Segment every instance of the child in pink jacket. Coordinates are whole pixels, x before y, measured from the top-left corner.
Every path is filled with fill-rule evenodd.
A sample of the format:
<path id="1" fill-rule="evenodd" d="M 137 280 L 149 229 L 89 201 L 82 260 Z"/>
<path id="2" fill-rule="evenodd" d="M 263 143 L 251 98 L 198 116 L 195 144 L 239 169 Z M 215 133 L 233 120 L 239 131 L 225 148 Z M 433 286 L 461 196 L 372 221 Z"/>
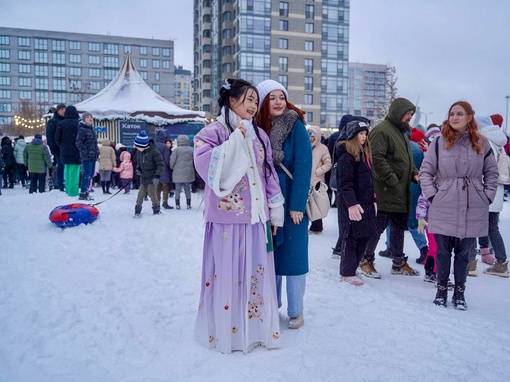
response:
<path id="1" fill-rule="evenodd" d="M 113 170 L 114 172 L 118 172 L 120 177 L 121 185 L 125 190 L 124 194 L 129 194 L 131 187 L 131 182 L 134 174 L 133 165 L 131 159 L 131 154 L 126 150 L 121 153 L 120 156 L 121 163 L 120 163 L 119 167 L 114 167 Z"/>

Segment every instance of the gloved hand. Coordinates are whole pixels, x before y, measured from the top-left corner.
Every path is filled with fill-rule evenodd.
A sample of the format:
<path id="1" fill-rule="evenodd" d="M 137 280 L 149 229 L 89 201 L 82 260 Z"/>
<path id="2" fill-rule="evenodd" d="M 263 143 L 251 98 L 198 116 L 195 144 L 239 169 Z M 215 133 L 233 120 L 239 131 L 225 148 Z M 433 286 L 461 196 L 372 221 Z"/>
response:
<path id="1" fill-rule="evenodd" d="M 269 209 L 270 219 L 271 225 L 274 226 L 279 227 L 283 227 L 284 223 L 284 207 L 282 204 L 281 206 L 272 208 Z"/>
<path id="2" fill-rule="evenodd" d="M 153 178 L 152 183 L 155 185 L 153 186 L 157 186 L 158 185 L 160 181 L 159 178 Z"/>
<path id="3" fill-rule="evenodd" d="M 418 225 L 417 232 L 421 234 L 423 234 L 425 233 L 425 229 L 428 225 L 428 223 L 423 219 L 419 219 L 418 221 Z"/>
<path id="4" fill-rule="evenodd" d="M 137 176 L 141 176 L 141 171 L 138 169 L 136 169 L 135 173 Z"/>
<path id="5" fill-rule="evenodd" d="M 359 203 L 348 208 L 349 215 L 349 219 L 355 221 L 360 221 L 362 218 L 361 214 L 365 212 Z"/>

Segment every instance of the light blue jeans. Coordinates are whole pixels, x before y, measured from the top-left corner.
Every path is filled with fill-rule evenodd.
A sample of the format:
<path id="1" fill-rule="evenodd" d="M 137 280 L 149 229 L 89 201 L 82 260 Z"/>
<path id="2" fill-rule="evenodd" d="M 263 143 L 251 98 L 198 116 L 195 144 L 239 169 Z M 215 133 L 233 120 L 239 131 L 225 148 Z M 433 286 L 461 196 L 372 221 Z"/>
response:
<path id="1" fill-rule="evenodd" d="M 285 276 L 286 278 L 287 306 L 288 305 L 287 309 L 288 317 L 293 318 L 299 316 L 303 310 L 303 302 L 306 284 L 306 274 L 302 275 L 294 276 Z M 277 287 L 277 291 L 278 307 L 282 307 L 281 296 L 283 276 L 276 276 Z"/>

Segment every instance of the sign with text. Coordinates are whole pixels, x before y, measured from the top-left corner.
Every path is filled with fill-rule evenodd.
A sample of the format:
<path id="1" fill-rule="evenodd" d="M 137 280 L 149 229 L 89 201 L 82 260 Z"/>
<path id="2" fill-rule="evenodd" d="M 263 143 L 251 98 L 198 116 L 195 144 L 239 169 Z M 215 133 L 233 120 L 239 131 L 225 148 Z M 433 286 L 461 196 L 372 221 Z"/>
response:
<path id="1" fill-rule="evenodd" d="M 136 136 L 144 129 L 149 134 L 146 123 L 143 121 L 119 121 L 119 135 L 120 143 L 127 147 L 129 150 L 133 147 Z"/>

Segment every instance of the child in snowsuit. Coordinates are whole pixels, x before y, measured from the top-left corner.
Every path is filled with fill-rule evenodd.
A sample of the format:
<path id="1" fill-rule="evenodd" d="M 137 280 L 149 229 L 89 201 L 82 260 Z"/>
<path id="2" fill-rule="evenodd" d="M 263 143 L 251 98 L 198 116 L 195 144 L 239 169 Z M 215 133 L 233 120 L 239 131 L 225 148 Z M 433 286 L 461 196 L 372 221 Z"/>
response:
<path id="1" fill-rule="evenodd" d="M 119 173 L 120 183 L 122 188 L 124 188 L 124 194 L 129 194 L 131 187 L 131 183 L 133 176 L 133 165 L 131 159 L 131 154 L 126 150 L 120 153 L 120 158 L 121 162 L 118 167 L 114 167 L 113 170 L 114 172 Z"/>

